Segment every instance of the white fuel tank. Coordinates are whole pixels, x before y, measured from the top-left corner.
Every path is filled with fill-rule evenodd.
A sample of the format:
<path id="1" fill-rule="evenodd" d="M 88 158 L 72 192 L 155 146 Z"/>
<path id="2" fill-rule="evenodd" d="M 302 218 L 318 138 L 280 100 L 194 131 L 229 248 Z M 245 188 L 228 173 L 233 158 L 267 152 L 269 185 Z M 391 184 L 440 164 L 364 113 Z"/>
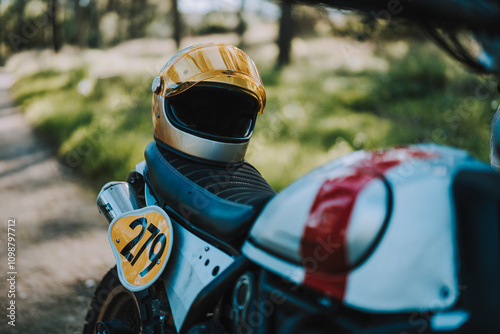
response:
<path id="1" fill-rule="evenodd" d="M 432 144 L 423 144 L 372 152 L 359 151 L 333 161 L 309 173 L 289 186 L 271 200 L 258 218 L 243 248 L 243 253 L 254 262 L 291 281 L 320 291 L 354 308 L 375 312 L 396 312 L 446 309 L 457 300 L 458 292 L 457 273 L 458 269 L 455 230 L 454 204 L 451 188 L 454 177 L 459 170 L 490 170 L 489 166 L 472 158 L 464 151 Z"/>

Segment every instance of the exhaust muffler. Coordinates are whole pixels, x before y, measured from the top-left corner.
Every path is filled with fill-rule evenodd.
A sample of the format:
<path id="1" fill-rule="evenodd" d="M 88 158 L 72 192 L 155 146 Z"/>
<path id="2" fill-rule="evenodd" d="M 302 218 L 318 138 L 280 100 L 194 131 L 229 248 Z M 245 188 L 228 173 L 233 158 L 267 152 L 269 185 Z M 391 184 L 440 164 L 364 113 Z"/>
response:
<path id="1" fill-rule="evenodd" d="M 129 183 L 125 182 L 113 181 L 115 182 L 110 182 L 104 185 L 97 197 L 97 206 L 100 212 L 106 219 L 110 224 L 113 219 L 122 214 L 134 210 L 138 209 L 142 206 L 134 189 Z"/>

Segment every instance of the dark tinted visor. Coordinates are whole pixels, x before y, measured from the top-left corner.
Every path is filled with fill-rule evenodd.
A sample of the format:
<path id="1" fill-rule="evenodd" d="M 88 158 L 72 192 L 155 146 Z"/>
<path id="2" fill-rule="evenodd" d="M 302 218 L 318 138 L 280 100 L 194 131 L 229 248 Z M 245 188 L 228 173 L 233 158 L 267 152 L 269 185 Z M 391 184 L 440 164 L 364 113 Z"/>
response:
<path id="1" fill-rule="evenodd" d="M 235 139 L 244 139 L 249 137 L 252 133 L 256 117 L 259 110 L 258 100 L 248 93 L 239 88 L 234 88 L 233 86 L 221 84 L 205 84 L 201 83 L 194 86 L 180 94 L 166 98 L 166 110 L 170 115 L 170 119 L 175 126 L 200 136 L 210 138 L 219 137 Z"/>

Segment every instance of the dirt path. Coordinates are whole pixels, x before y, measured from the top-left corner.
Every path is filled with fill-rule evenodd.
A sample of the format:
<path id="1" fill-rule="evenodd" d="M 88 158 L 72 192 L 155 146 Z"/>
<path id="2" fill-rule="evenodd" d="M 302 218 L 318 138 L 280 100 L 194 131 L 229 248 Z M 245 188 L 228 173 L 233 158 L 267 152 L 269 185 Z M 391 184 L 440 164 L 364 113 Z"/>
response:
<path id="1" fill-rule="evenodd" d="M 114 260 L 107 242 L 106 225 L 95 206 L 95 193 L 81 185 L 84 183 L 58 163 L 48 145 L 36 135 L 13 104 L 8 91 L 13 78 L 0 69 L 0 270 L 2 279 L 0 283 L 0 333 L 81 333 L 84 318 L 95 284 L 113 264 Z M 15 269 L 17 273 L 15 297 L 16 315 L 15 327 L 8 325 L 7 308 L 11 300 L 8 296 L 9 285 L 5 278 L 8 271 L 7 232 L 8 221 L 15 219 L 16 250 Z"/>

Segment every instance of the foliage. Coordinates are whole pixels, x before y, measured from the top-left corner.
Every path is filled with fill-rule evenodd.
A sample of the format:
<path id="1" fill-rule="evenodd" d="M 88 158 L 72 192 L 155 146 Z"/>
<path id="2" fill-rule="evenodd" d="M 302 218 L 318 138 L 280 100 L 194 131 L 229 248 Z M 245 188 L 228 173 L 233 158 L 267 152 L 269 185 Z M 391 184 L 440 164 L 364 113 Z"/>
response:
<path id="1" fill-rule="evenodd" d="M 200 23 L 196 28 L 195 33 L 202 35 L 229 33 L 235 31 L 237 26 L 239 23 L 238 17 L 234 11 L 212 11 L 204 14 Z"/>
<path id="2" fill-rule="evenodd" d="M 32 0 L 0 1 L 0 45 L 1 57 L 24 50 L 29 49 L 48 47 L 52 46 L 52 18 L 55 17 L 58 33 L 63 39 L 63 44 L 70 44 L 82 47 L 95 47 L 110 46 L 129 39 L 137 38 L 154 35 L 150 27 L 161 27 L 163 31 L 166 24 L 161 24 L 168 15 L 170 9 L 169 2 L 158 0 L 128 0 L 124 1 L 104 0 L 97 0 L 83 1 L 75 0 L 63 1 L 55 0 L 55 11 L 50 7 L 50 1 Z"/>
<path id="3" fill-rule="evenodd" d="M 489 81 L 468 72 L 430 44 L 397 44 L 399 52 L 390 51 L 396 47 L 392 44 L 376 46 L 376 55 L 385 60 L 385 66 L 374 65 L 355 70 L 347 66 L 327 66 L 327 60 L 336 56 L 328 51 L 323 60 L 318 57 L 313 40 L 304 46 L 309 51 L 305 59 L 296 55 L 290 66 L 281 70 L 271 67 L 260 66 L 268 98 L 266 110 L 263 115 L 259 115 L 255 132 L 246 159 L 256 166 L 278 191 L 308 171 L 330 160 L 355 150 L 372 149 L 394 145 L 431 142 L 463 148 L 485 162 L 488 158 L 489 125 L 493 110 L 493 89 Z M 143 80 L 133 76 L 114 76 L 92 79 L 87 67 L 66 71 L 48 70 L 20 78 L 12 89 L 18 103 L 22 105 L 29 120 L 55 143 L 62 161 L 69 167 L 77 169 L 99 184 L 112 179 L 121 180 L 142 159 L 144 146 L 153 139 L 151 119 L 151 95 Z M 249 49 L 250 54 L 259 55 L 259 49 Z M 318 41 L 321 50 L 325 48 L 325 41 Z"/>
<path id="4" fill-rule="evenodd" d="M 144 146 L 152 139 L 152 132 L 149 90 L 143 87 L 134 98 L 129 95 L 137 87 L 130 78 L 114 77 L 104 78 L 94 82 L 89 81 L 85 68 L 67 72 L 45 71 L 19 79 L 12 88 L 15 100 L 24 107 L 28 120 L 57 147 L 61 161 L 67 168 L 63 171 L 70 173 L 77 170 L 87 176 L 96 186 L 113 179 L 121 180 L 126 177 L 135 164 L 142 159 Z"/>
<path id="5" fill-rule="evenodd" d="M 311 169 L 331 159 L 358 149 L 373 149 L 395 145 L 430 142 L 462 148 L 484 161 L 488 161 L 489 149 L 489 123 L 497 103 L 493 102 L 494 92 L 492 82 L 469 73 L 458 64 L 449 60 L 431 44 L 412 44 L 401 58 L 385 55 L 389 65 L 386 71 L 368 70 L 356 72 L 343 68 L 335 69 L 325 73 L 313 65 L 304 67 L 293 66 L 281 73 L 274 72 L 270 81 L 266 72 L 263 77 L 268 80 L 266 87 L 269 98 L 267 110 L 258 122 L 254 140 L 258 151 L 251 157 L 276 188 L 281 188 Z M 286 79 L 291 71 L 299 72 L 300 81 Z"/>

